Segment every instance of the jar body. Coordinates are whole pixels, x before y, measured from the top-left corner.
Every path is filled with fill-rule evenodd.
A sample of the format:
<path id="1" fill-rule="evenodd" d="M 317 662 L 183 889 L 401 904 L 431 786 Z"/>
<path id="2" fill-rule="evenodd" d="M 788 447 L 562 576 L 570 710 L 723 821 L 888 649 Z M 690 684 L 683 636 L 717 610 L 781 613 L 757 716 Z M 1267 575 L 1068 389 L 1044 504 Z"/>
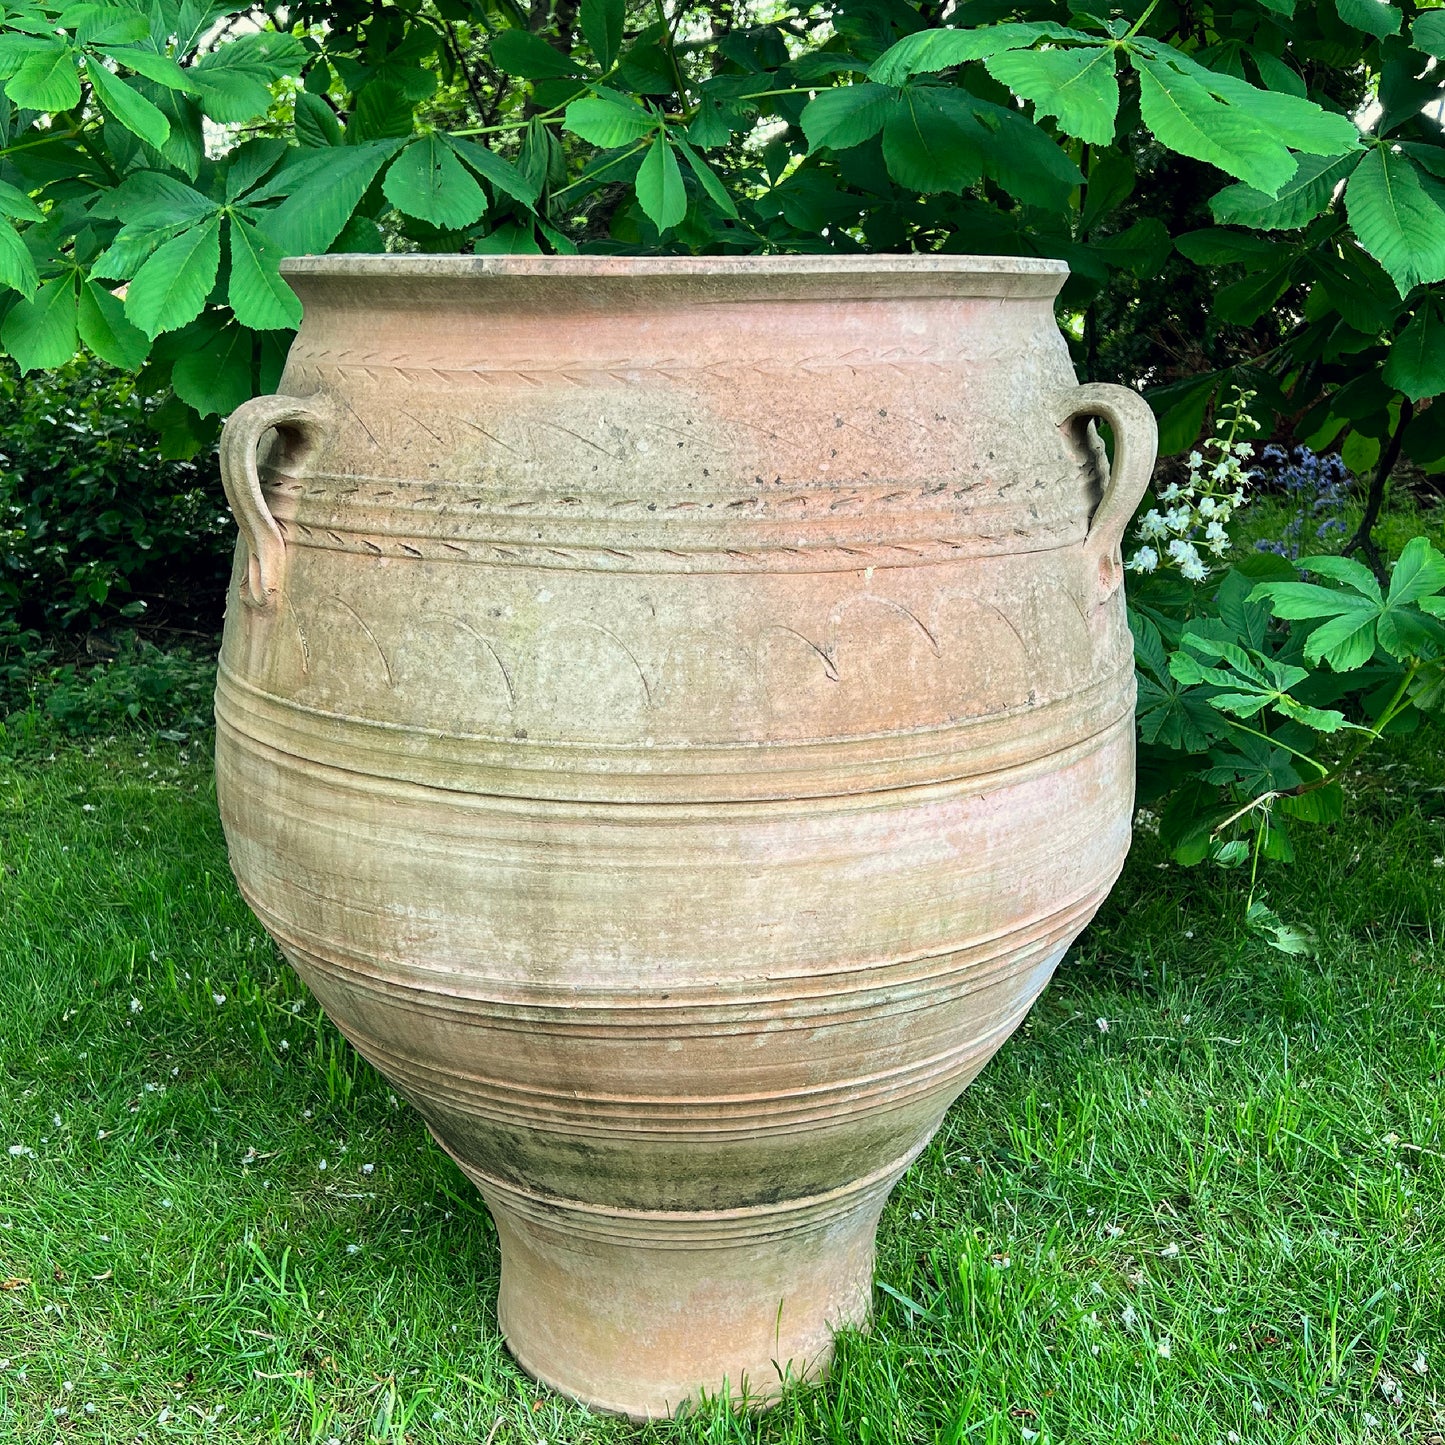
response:
<path id="1" fill-rule="evenodd" d="M 888 1191 L 957 1095 L 1019 1022 L 1116 877 L 1128 845 L 1133 783 L 1133 655 L 1119 592 L 1101 591 L 1090 536 L 1106 479 L 1101 447 L 1066 402 L 1075 382 L 1050 304 L 1061 277 L 1045 263 L 981 262 L 933 272 L 909 257 L 859 263 L 455 261 L 396 257 L 291 262 L 307 313 L 278 390 L 318 407 L 306 438 L 275 433 L 259 474 L 285 553 L 275 590 L 258 596 L 239 547 L 217 686 L 217 784 L 233 865 L 246 898 L 338 1026 L 416 1107 L 489 1202 L 503 1242 L 502 1327 L 524 1367 L 582 1400 L 637 1416 L 669 1413 L 701 1390 L 759 1394 L 826 1364 L 832 1329 L 867 1319 L 874 1225 Z"/>

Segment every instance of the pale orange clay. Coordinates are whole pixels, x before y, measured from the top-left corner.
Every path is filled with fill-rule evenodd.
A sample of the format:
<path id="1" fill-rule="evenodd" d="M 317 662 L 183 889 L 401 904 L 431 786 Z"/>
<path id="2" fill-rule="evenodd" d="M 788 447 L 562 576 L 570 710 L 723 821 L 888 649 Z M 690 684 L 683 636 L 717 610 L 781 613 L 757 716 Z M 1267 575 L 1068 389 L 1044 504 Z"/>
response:
<path id="1" fill-rule="evenodd" d="M 1054 261 L 956 256 L 636 259 L 396 256 L 305 257 L 284 268 L 306 308 L 279 390 L 236 411 L 222 441 L 226 485 L 241 528 L 217 688 L 217 777 L 231 859 L 245 897 L 341 1030 L 417 1109 L 487 1200 L 503 1245 L 499 1326 L 524 1369 L 581 1402 L 636 1417 L 669 1415 L 705 1391 L 762 1401 L 828 1365 L 834 1329 L 868 1321 L 876 1221 L 890 1190 L 958 1094 L 1018 1024 L 1117 876 L 1129 841 L 1134 759 L 1132 650 L 1120 591 L 1119 537 L 1148 480 L 1156 443 L 1149 407 L 1123 387 L 1077 384 L 1051 306 L 1066 269 Z M 1116 439 L 1112 481 L 1088 419 L 1106 418 Z"/>

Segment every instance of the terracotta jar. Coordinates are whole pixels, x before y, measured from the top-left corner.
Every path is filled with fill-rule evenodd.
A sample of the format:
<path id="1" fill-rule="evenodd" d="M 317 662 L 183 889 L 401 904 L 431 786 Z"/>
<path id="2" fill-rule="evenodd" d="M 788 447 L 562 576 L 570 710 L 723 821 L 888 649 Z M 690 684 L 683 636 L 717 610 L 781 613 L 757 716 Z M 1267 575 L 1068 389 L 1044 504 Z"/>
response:
<path id="1" fill-rule="evenodd" d="M 284 267 L 306 308 L 279 390 L 237 409 L 221 444 L 225 484 L 241 530 L 217 686 L 217 785 L 232 862 L 244 896 L 340 1029 L 416 1108 L 487 1201 L 502 1243 L 499 1325 L 522 1368 L 581 1402 L 637 1417 L 667 1415 L 704 1391 L 762 1400 L 827 1366 L 834 1330 L 868 1320 L 876 1223 L 889 1192 L 964 1087 L 1015 1028 L 1115 879 L 1129 843 L 1134 757 L 1132 653 L 1121 593 L 1120 539 L 1155 459 L 1155 423 L 1140 397 L 1116 385 L 1077 385 L 1051 308 L 1066 268 L 1048 260 L 951 256 L 633 259 L 403 256 L 304 257 Z M 1112 478 L 1090 418 L 1113 428 Z"/>

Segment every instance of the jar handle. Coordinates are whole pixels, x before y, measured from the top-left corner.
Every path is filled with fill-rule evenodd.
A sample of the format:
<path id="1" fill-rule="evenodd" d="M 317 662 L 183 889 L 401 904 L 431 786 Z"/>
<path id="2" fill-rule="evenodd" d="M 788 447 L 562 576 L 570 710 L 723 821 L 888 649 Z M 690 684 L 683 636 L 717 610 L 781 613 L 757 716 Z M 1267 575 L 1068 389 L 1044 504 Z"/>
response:
<path id="1" fill-rule="evenodd" d="M 1149 484 L 1157 455 L 1158 428 L 1152 409 L 1140 394 L 1124 386 L 1108 383 L 1090 383 L 1077 386 L 1063 396 L 1056 422 L 1061 428 L 1080 417 L 1097 417 L 1107 421 L 1113 431 L 1114 457 L 1100 502 L 1092 516 L 1084 545 L 1090 574 L 1096 579 L 1094 601 L 1096 607 L 1109 599 L 1123 582 L 1122 542 L 1125 529 Z"/>
<path id="2" fill-rule="evenodd" d="M 242 404 L 227 419 L 220 440 L 220 464 L 223 487 L 247 552 L 247 569 L 239 594 L 246 605 L 263 612 L 276 606 L 284 578 L 286 559 L 285 538 L 266 504 L 258 469 L 258 449 L 265 434 L 274 429 L 297 432 L 305 449 L 291 461 L 303 460 L 314 448 L 324 427 L 332 420 L 333 408 L 321 397 L 304 398 L 282 395 L 261 395 Z"/>

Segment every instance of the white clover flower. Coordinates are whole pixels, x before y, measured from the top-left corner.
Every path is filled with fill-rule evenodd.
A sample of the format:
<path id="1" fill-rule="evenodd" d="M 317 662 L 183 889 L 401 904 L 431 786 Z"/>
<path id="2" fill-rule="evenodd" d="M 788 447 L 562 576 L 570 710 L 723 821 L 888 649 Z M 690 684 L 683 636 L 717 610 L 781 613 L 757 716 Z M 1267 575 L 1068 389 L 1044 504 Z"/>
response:
<path id="1" fill-rule="evenodd" d="M 1154 548 L 1146 546 L 1138 549 L 1128 564 L 1129 569 L 1141 573 L 1151 573 L 1155 571 L 1158 565 L 1159 559 L 1158 553 Z"/>

